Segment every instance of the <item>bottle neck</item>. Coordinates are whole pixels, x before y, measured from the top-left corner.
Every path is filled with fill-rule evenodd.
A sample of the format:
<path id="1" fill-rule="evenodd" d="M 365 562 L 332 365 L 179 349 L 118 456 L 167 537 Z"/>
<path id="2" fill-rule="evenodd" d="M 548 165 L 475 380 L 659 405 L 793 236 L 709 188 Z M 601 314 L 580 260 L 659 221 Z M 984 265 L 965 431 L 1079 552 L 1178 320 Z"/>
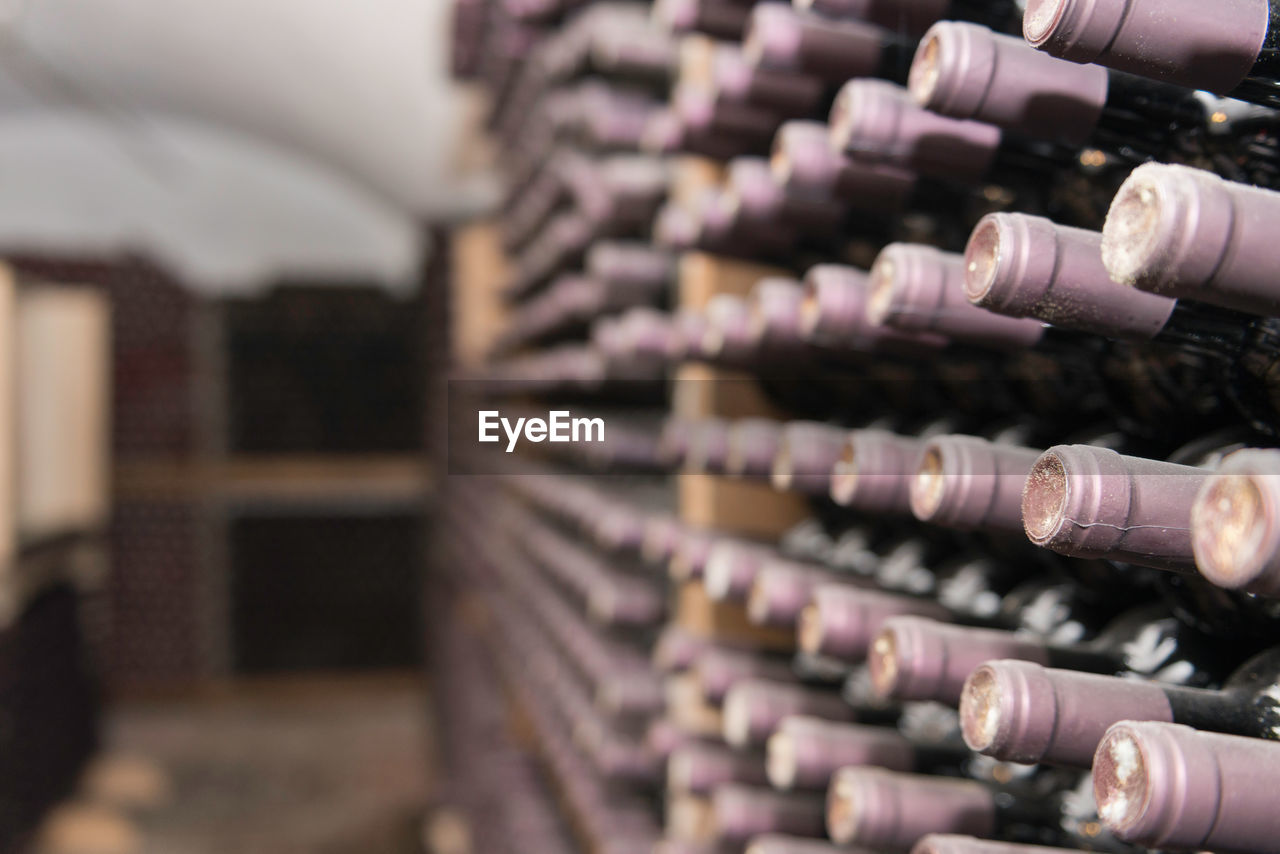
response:
<path id="1" fill-rule="evenodd" d="M 999 32 L 1021 32 L 1022 11 L 1015 0 L 953 0 L 944 18 L 948 20 L 962 20 L 981 24 L 992 30 Z"/>
<path id="2" fill-rule="evenodd" d="M 1256 61 L 1245 80 L 1227 95 L 1274 108 L 1280 108 L 1280 3 L 1272 2 L 1270 6 L 1268 31 Z"/>
<path id="3" fill-rule="evenodd" d="M 1229 678 L 1221 691 L 1167 686 L 1164 691 L 1169 700 L 1174 722 L 1191 726 L 1197 729 L 1271 740 L 1280 740 L 1280 647 L 1263 653 L 1248 661 Z"/>
<path id="4" fill-rule="evenodd" d="M 1153 340 L 1158 343 L 1172 345 L 1205 355 L 1226 358 L 1233 361 L 1239 357 L 1247 339 L 1249 329 L 1261 319 L 1218 307 L 1178 300 L 1166 324 Z"/>
<path id="5" fill-rule="evenodd" d="M 879 64 L 874 76 L 892 82 L 902 85 L 906 85 L 917 46 L 916 41 L 895 37 L 888 37 L 883 45 Z"/>
<path id="6" fill-rule="evenodd" d="M 1135 150 L 1145 159 L 1157 158 L 1169 150 L 1171 140 L 1177 133 L 1205 128 L 1209 118 L 1205 104 L 1191 91 L 1183 87 L 1155 81 L 1118 71 L 1111 71 L 1109 75 L 1108 96 L 1091 141 L 1108 151 L 1119 152 Z"/>

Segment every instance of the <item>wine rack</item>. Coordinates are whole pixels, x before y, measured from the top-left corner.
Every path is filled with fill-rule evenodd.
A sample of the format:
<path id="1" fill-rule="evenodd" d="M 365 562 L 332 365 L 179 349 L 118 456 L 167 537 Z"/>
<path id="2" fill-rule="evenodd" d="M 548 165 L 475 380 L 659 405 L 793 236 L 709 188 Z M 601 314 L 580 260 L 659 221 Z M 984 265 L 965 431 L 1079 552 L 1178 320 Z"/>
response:
<path id="1" fill-rule="evenodd" d="M 1276 380 L 1280 251 L 1267 236 L 1280 215 L 1269 60 L 1280 17 L 1255 0 L 1164 13 L 1154 0 L 971 2 L 964 0 L 657 0 L 457 0 L 454 74 L 487 90 L 506 194 L 498 211 L 453 233 L 448 458 L 430 605 L 451 806 L 471 822 L 474 850 L 668 854 L 832 854 L 845 850 L 1034 854 L 1035 849 L 1280 851 L 1262 792 L 1275 782 L 1280 495 Z M 555 440 L 556 414 L 602 425 L 601 437 Z"/>

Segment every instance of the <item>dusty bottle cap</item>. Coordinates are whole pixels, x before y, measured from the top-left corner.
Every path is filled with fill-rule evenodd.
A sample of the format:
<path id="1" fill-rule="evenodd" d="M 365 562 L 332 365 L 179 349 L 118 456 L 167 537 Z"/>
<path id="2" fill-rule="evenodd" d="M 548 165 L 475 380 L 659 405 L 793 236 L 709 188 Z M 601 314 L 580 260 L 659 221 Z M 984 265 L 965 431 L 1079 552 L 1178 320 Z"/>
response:
<path id="1" fill-rule="evenodd" d="M 1168 699 L 1159 686 L 1149 682 L 1062 670 L 1052 670 L 1035 663 L 1015 660 L 1000 660 L 985 663 L 969 674 L 959 703 L 963 735 L 970 749 L 1007 761 L 1028 764 L 1047 762 L 1085 768 L 1090 766 L 1099 741 L 1113 722 L 1127 718 L 1168 721 L 1173 718 Z"/>
<path id="2" fill-rule="evenodd" d="M 1268 0 L 1224 0 L 1208 6 L 1195 0 L 1028 0 L 1023 22 L 1023 34 L 1030 44 L 1055 56 L 1081 63 L 1093 63 L 1193 88 L 1227 93 L 1242 81 L 1257 60 L 1267 34 L 1269 19 Z"/>
<path id="3" fill-rule="evenodd" d="M 1152 163 L 1137 167 L 1115 195 L 1103 229 L 1103 262 L 1115 281 L 1171 297 L 1188 298 L 1266 315 L 1280 311 L 1280 294 L 1274 274 L 1280 255 L 1273 227 L 1280 204 L 1280 193 L 1226 181 L 1212 173 L 1188 167 Z"/>
<path id="4" fill-rule="evenodd" d="M 1191 514 L 1192 544 L 1197 566 L 1202 575 L 1218 586 L 1273 597 L 1280 595 L 1280 451 L 1245 449 L 1227 456 L 1216 473 L 1206 481 L 1195 500 Z"/>
<path id="5" fill-rule="evenodd" d="M 997 444 L 978 437 L 953 435 L 935 437 L 925 445 L 910 490 L 911 511 L 923 521 L 963 530 L 983 529 L 988 530 L 1021 531 L 1023 523 L 1022 495 L 1026 480 L 1040 454 L 1032 449 Z"/>
<path id="6" fill-rule="evenodd" d="M 965 294 L 973 304 L 1011 317 L 1032 317 L 1058 326 L 1110 336 L 1143 340 L 1152 338 L 1164 328 L 1176 305 L 1175 300 L 1116 285 L 1101 260 L 1102 234 L 1058 225 L 1045 218 L 1013 213 L 998 213 L 985 216 L 973 230 L 965 252 Z"/>
<path id="7" fill-rule="evenodd" d="M 910 71 L 909 90 L 919 105 L 951 117 L 981 121 L 1041 139 L 1057 140 L 1078 145 L 1084 143 L 1095 129 L 1107 99 L 1109 77 L 1105 68 L 1067 63 L 1032 49 L 1023 39 L 1000 34 L 978 24 L 956 21 L 941 21 L 933 25 L 921 41 Z"/>

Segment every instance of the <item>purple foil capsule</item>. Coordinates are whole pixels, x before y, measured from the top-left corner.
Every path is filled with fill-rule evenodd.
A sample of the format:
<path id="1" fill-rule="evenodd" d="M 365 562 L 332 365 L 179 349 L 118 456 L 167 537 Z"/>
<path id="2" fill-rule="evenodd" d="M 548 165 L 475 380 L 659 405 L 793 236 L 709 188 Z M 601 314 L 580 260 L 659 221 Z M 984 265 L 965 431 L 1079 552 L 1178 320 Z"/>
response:
<path id="1" fill-rule="evenodd" d="M 729 451 L 729 423 L 721 419 L 700 419 L 693 423 L 685 458 L 686 470 L 696 473 L 713 474 L 724 473 Z"/>
<path id="2" fill-rule="evenodd" d="M 726 472 L 733 476 L 754 478 L 767 477 L 772 471 L 773 461 L 781 441 L 783 422 L 766 419 L 751 418 L 734 421 L 730 427 L 729 448 Z"/>
<path id="3" fill-rule="evenodd" d="M 726 695 L 723 706 L 723 734 L 726 742 L 735 747 L 762 746 L 784 718 L 793 715 L 811 715 L 832 720 L 853 720 L 854 711 L 838 694 L 785 683 L 749 679 L 735 683 Z"/>
<path id="4" fill-rule="evenodd" d="M 802 794 L 782 794 L 766 789 L 729 784 L 716 789 L 711 799 L 717 839 L 744 843 L 754 836 L 765 833 L 784 833 L 815 837 L 822 836 L 824 811 L 822 799 L 816 795 Z"/>
<path id="5" fill-rule="evenodd" d="M 868 660 L 874 689 L 879 696 L 907 700 L 932 700 L 952 704 L 957 703 L 962 695 L 966 678 L 978 666 L 990 660 L 1010 658 L 1048 665 L 1051 657 L 1044 643 L 1011 632 L 956 626 L 914 616 L 902 616 L 887 619 L 872 642 Z"/>
<path id="6" fill-rule="evenodd" d="M 712 546 L 718 538 L 709 532 L 695 529 L 684 529 L 669 563 L 669 573 L 672 578 L 679 581 L 694 581 L 702 578 Z"/>
<path id="7" fill-rule="evenodd" d="M 904 436 L 881 430 L 865 429 L 852 431 L 847 435 L 842 454 L 833 471 L 830 495 L 837 504 L 875 515 L 911 515 L 910 488 L 926 443 L 917 437 Z"/>
<path id="8" fill-rule="evenodd" d="M 910 71 L 909 89 L 917 104 L 948 117 L 980 121 L 1040 139 L 1051 139 L 1074 145 L 1085 144 L 1095 128 L 1108 98 L 1109 76 L 1105 68 L 1067 63 L 1033 50 L 1020 38 L 997 33 L 981 25 L 956 21 L 941 21 L 933 25 L 921 41 Z"/>
<path id="9" fill-rule="evenodd" d="M 844 216 L 844 207 L 835 200 L 817 200 L 800 197 L 790 197 L 772 172 L 769 162 L 762 158 L 736 158 L 730 163 L 727 185 L 729 198 L 736 209 L 739 220 L 761 228 L 782 224 L 821 232 L 838 228 Z"/>
<path id="10" fill-rule="evenodd" d="M 918 180 L 913 172 L 893 165 L 855 161 L 832 149 L 827 124 L 811 121 L 790 121 L 783 124 L 775 135 L 771 151 L 770 166 L 774 179 L 792 198 L 819 201 L 838 200 L 859 211 L 878 213 L 905 209 Z"/>
<path id="11" fill-rule="evenodd" d="M 915 765 L 915 749 L 907 739 L 892 728 L 839 723 L 803 716 L 785 718 L 767 743 L 767 766 L 769 782 L 776 788 L 784 790 L 825 788 L 836 770 L 845 766 L 871 766 L 909 772 Z"/>
<path id="12" fill-rule="evenodd" d="M 1049 668 L 1028 661 L 998 660 L 981 665 L 967 678 L 959 704 L 964 739 L 971 749 L 1004 761 L 1028 764 L 1044 762 L 1082 768 L 1090 766 L 1099 743 L 1110 724 L 1127 718 L 1171 722 L 1174 716 L 1168 696 L 1157 684 L 1138 680 Z"/>
<path id="13" fill-rule="evenodd" d="M 673 283 L 676 277 L 676 259 L 671 253 L 656 249 L 646 243 L 632 243 L 620 241 L 603 241 L 594 244 L 587 252 L 584 268 L 589 279 L 600 282 L 611 288 L 629 292 L 635 290 L 644 292 L 657 291 Z"/>
<path id="14" fill-rule="evenodd" d="M 764 563 L 754 578 L 746 602 L 748 618 L 752 624 L 782 628 L 794 628 L 800 615 L 811 599 L 813 590 L 819 585 L 831 582 L 835 578 L 834 574 L 825 569 L 783 559 L 775 559 Z"/>
<path id="15" fill-rule="evenodd" d="M 1191 517 L 1193 502 L 1210 473 L 1200 468 L 1119 455 L 1116 451 L 1089 445 L 1060 445 L 1046 451 L 1035 463 L 1027 479 L 1022 501 L 1022 518 L 1028 538 L 1035 544 L 1073 557 L 1102 557 L 1167 570 L 1188 571 L 1196 569 L 1191 541 Z"/>
<path id="16" fill-rule="evenodd" d="M 771 480 L 775 489 L 797 491 L 812 495 L 826 495 L 830 488 L 831 473 L 842 452 L 846 431 L 842 428 L 815 422 L 789 422 L 784 428 L 783 438 L 772 471 Z"/>
<path id="17" fill-rule="evenodd" d="M 1023 35 L 1033 46 L 1058 57 L 1080 63 L 1092 63 L 1192 88 L 1226 93 L 1242 82 L 1258 59 L 1268 31 L 1270 8 L 1269 0 L 1220 0 L 1210 6 L 1195 0 L 1028 0 L 1023 23 Z"/>
<path id="18" fill-rule="evenodd" d="M 870 854 L 870 852 L 851 852 L 851 849 L 836 846 L 828 842 L 770 834 L 753 837 L 745 850 L 744 854 Z"/>
<path id="19" fill-rule="evenodd" d="M 783 353 L 796 351 L 802 347 L 801 312 L 805 293 L 803 284 L 797 280 L 781 277 L 769 277 L 759 280 L 749 294 L 749 306 L 752 334 L 759 346 L 770 351 Z"/>
<path id="20" fill-rule="evenodd" d="M 864 20 L 877 24 L 891 30 L 901 30 L 912 35 L 923 33 L 934 22 L 944 17 L 950 8 L 950 0 L 792 0 L 793 5 L 799 9 L 834 18 Z"/>
<path id="21" fill-rule="evenodd" d="M 737 40 L 741 38 L 747 23 L 748 8 L 732 0 L 655 0 L 653 7 L 653 16 L 660 26 L 674 33 L 703 32 L 721 39 Z"/>
<path id="22" fill-rule="evenodd" d="M 892 164 L 928 175 L 964 183 L 974 183 L 983 180 L 993 164 L 1002 139 L 1001 131 L 992 125 L 955 119 L 927 111 L 915 103 L 906 89 L 884 81 L 855 79 L 845 84 L 836 96 L 829 118 L 831 144 L 837 151 L 856 159 Z"/>
<path id="23" fill-rule="evenodd" d="M 950 616 L 943 607 L 932 601 L 862 589 L 846 584 L 827 584 L 814 588 L 810 603 L 801 614 L 798 629 L 798 645 L 805 652 L 829 657 L 852 663 L 859 663 L 864 660 L 873 640 L 886 620 L 897 616 L 914 615 L 945 620 Z"/>
<path id="24" fill-rule="evenodd" d="M 795 677 L 790 663 L 782 659 L 769 657 L 713 646 L 698 654 L 693 664 L 692 672 L 705 700 L 716 705 L 721 704 L 730 690 L 736 683 L 747 680 L 766 680 L 781 684 L 793 682 Z"/>
<path id="25" fill-rule="evenodd" d="M 654 644 L 652 656 L 654 666 L 659 673 L 668 674 L 684 671 L 692 667 L 699 653 L 707 649 L 712 644 L 708 640 L 674 624 L 669 624 L 661 632 Z"/>
<path id="26" fill-rule="evenodd" d="M 758 349 L 752 335 L 750 310 L 745 299 L 726 294 L 711 297 L 705 308 L 707 327 L 703 336 L 701 349 L 703 357 L 716 362 L 730 364 L 743 364 L 751 361 Z"/>
<path id="27" fill-rule="evenodd" d="M 919 520 L 961 530 L 980 530 L 1018 532 L 1023 529 L 1023 491 L 1027 478 L 1042 453 L 1036 450 L 998 444 L 978 437 L 957 435 L 935 437 L 925 445 L 910 490 L 911 509 Z"/>
<path id="28" fill-rule="evenodd" d="M 1043 323 L 1034 319 L 1010 318 L 970 304 L 965 292 L 966 263 L 964 257 L 924 245 L 896 243 L 883 248 L 870 271 L 870 293 L 867 305 L 867 317 L 873 323 L 913 332 L 927 332 L 991 349 L 1022 350 L 1035 346 L 1044 335 Z"/>
<path id="29" fill-rule="evenodd" d="M 659 211 L 653 228 L 655 246 L 679 252 L 690 249 L 696 244 L 698 227 L 696 218 L 692 212 L 683 206 L 668 201 Z"/>
<path id="30" fill-rule="evenodd" d="M 1197 566 L 1201 574 L 1215 585 L 1270 597 L 1280 596 L 1280 450 L 1244 449 L 1226 457 L 1216 473 L 1205 482 L 1193 505 L 1191 514 L 1192 544 Z"/>
<path id="31" fill-rule="evenodd" d="M 810 268 L 804 279 L 805 295 L 801 308 L 801 327 L 804 337 L 813 343 L 826 347 L 870 354 L 883 352 L 907 355 L 927 355 L 947 345 L 947 339 L 931 333 L 904 332 L 889 327 L 874 325 L 867 318 L 866 306 L 870 290 L 870 278 L 867 274 L 853 267 L 823 264 Z"/>
<path id="32" fill-rule="evenodd" d="M 781 3 L 763 2 L 752 8 L 743 42 L 743 52 L 749 62 L 760 68 L 808 73 L 836 82 L 875 74 L 881 65 L 888 34 L 881 28 L 858 21 L 835 21 L 803 13 Z"/>
<path id="33" fill-rule="evenodd" d="M 744 602 L 758 573 L 774 553 L 773 548 L 740 540 L 724 539 L 715 543 L 708 557 L 703 578 L 703 585 L 707 594 L 714 602 Z"/>
<path id="34" fill-rule="evenodd" d="M 767 784 L 764 763 L 758 754 L 744 753 L 708 743 L 694 743 L 675 749 L 668 760 L 667 779 L 668 791 L 706 795 L 722 784 L 737 783 L 755 786 Z"/>
<path id="35" fill-rule="evenodd" d="M 908 849 L 928 833 L 951 832 L 990 836 L 997 827 L 995 797 L 990 789 L 977 781 L 900 773 L 871 767 L 846 767 L 836 773 L 828 793 L 827 824 L 829 834 L 835 842 L 889 850 Z"/>
<path id="36" fill-rule="evenodd" d="M 1280 243 L 1275 238 L 1274 224 L 1280 213 L 1280 193 L 1227 181 L 1209 172 L 1177 165 L 1145 164 L 1134 170 L 1114 197 L 1103 231 L 1102 258 L 1114 281 L 1166 296 L 1191 299 L 1264 315 L 1280 314 L 1280 290 L 1274 272 L 1280 264 Z"/>
<path id="37" fill-rule="evenodd" d="M 1077 849 L 1064 849 L 1004 842 L 977 838 L 972 836 L 949 834 L 930 834 L 919 841 L 911 850 L 911 854 L 1064 854 Z"/>
<path id="38" fill-rule="evenodd" d="M 1280 782 L 1280 745 L 1258 739 L 1201 732 L 1178 724 L 1126 721 L 1112 725 L 1098 747 L 1093 763 L 1093 785 L 1101 819 L 1119 838 L 1151 847 L 1232 852 L 1280 852 L 1280 810 L 1276 810 L 1275 791 Z"/>
<path id="39" fill-rule="evenodd" d="M 824 94 L 824 83 L 816 77 L 792 72 L 753 67 L 740 50 L 727 46 L 717 45 L 706 62 L 710 67 L 705 72 L 716 96 L 725 100 L 747 102 L 776 111 L 779 115 L 803 116 L 811 114 L 821 101 Z"/>
<path id="40" fill-rule="evenodd" d="M 702 341 L 705 336 L 708 324 L 705 314 L 701 310 L 685 307 L 677 310 L 672 321 L 673 332 L 670 349 L 667 355 L 668 361 L 677 362 L 701 358 Z"/>
<path id="41" fill-rule="evenodd" d="M 1176 300 L 1127 288 L 1113 282 L 1102 260 L 1100 233 L 1058 225 L 1047 219 L 1018 213 L 998 213 L 985 216 L 973 230 L 965 254 L 964 294 L 974 305 L 1012 317 L 1032 317 L 1059 326 L 1118 338 L 1149 340 L 1161 332 L 1176 306 Z"/>

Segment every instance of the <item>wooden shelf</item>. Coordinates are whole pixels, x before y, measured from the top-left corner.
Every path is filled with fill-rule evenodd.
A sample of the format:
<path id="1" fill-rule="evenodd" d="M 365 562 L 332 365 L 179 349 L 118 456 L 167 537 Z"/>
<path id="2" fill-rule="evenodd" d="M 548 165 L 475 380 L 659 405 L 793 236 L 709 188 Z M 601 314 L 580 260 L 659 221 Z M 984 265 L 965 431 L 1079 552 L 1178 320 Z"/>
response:
<path id="1" fill-rule="evenodd" d="M 353 456 L 235 456 L 223 462 L 183 460 L 123 461 L 116 466 L 114 492 L 118 499 L 134 500 L 213 499 L 224 501 L 337 502 L 418 502 L 427 500 L 433 492 L 434 477 L 420 454 Z"/>

